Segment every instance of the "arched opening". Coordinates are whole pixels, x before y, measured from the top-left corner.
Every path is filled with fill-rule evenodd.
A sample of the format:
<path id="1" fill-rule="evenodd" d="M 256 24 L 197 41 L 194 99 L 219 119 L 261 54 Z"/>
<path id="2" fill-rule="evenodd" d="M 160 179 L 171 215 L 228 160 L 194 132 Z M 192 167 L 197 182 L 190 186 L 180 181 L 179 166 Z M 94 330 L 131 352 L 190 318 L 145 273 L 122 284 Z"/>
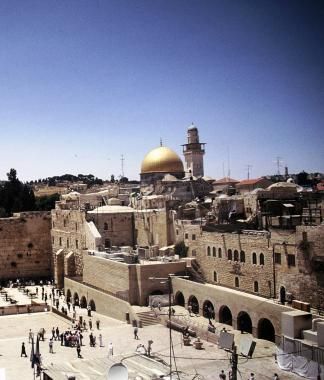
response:
<path id="1" fill-rule="evenodd" d="M 213 304 L 208 300 L 206 300 L 203 305 L 203 316 L 206 318 L 210 319 L 214 319 L 215 317 L 215 313 Z"/>
<path id="2" fill-rule="evenodd" d="M 220 307 L 219 312 L 219 322 L 225 324 L 233 326 L 232 325 L 232 314 L 230 309 L 225 305 L 224 305 Z"/>
<path id="3" fill-rule="evenodd" d="M 259 292 L 259 286 L 258 281 L 254 281 L 254 292 L 257 292 L 255 293 Z"/>
<path id="4" fill-rule="evenodd" d="M 264 319 L 260 319 L 258 323 L 258 338 L 261 339 L 267 340 L 273 342 L 275 342 L 275 331 L 274 327 L 272 323 L 269 319 L 263 318 Z"/>
<path id="5" fill-rule="evenodd" d="M 280 302 L 281 304 L 285 304 L 286 296 L 286 291 L 284 286 L 281 286 L 280 289 Z"/>
<path id="6" fill-rule="evenodd" d="M 253 264 L 257 264 L 257 256 L 255 252 L 253 252 L 252 255 L 252 262 Z"/>
<path id="7" fill-rule="evenodd" d="M 239 331 L 240 329 L 243 334 L 243 332 L 252 333 L 252 322 L 250 317 L 246 312 L 242 311 L 238 314 L 237 321 L 237 327 Z"/>
<path id="8" fill-rule="evenodd" d="M 214 257 L 216 257 L 216 248 L 214 247 L 212 248 L 213 256 Z"/>
<path id="9" fill-rule="evenodd" d="M 242 251 L 240 253 L 240 260 L 241 262 L 245 262 L 245 253 L 246 252 Z"/>
<path id="10" fill-rule="evenodd" d="M 199 314 L 199 303 L 196 297 L 192 295 L 191 297 L 190 295 L 188 302 L 188 306 L 190 306 L 191 304 L 192 312 L 195 314 Z"/>
<path id="11" fill-rule="evenodd" d="M 234 250 L 234 261 L 239 261 L 239 255 L 238 250 Z"/>
<path id="12" fill-rule="evenodd" d="M 228 249 L 228 260 L 232 260 L 232 250 L 230 249 Z"/>
<path id="13" fill-rule="evenodd" d="M 85 296 L 82 296 L 80 302 L 80 307 L 83 308 L 87 308 L 87 301 Z"/>
<path id="14" fill-rule="evenodd" d="M 77 293 L 75 292 L 73 296 L 73 299 L 74 305 L 78 306 L 79 304 L 79 297 Z"/>
<path id="15" fill-rule="evenodd" d="M 218 257 L 221 258 L 222 258 L 222 249 L 220 248 L 218 248 Z"/>
<path id="16" fill-rule="evenodd" d="M 69 288 L 66 293 L 66 302 L 71 302 L 71 298 L 72 296 L 71 291 Z"/>
<path id="17" fill-rule="evenodd" d="M 94 300 L 91 299 L 89 302 L 89 305 L 92 311 L 96 311 L 96 306 Z"/>
<path id="18" fill-rule="evenodd" d="M 180 291 L 176 293 L 175 298 L 175 304 L 181 306 L 185 307 L 185 301 L 182 291 L 181 293 Z"/>
<path id="19" fill-rule="evenodd" d="M 105 239 L 105 248 L 110 248 L 111 246 L 111 244 L 110 239 Z"/>
<path id="20" fill-rule="evenodd" d="M 207 248 L 207 255 L 210 256 L 211 254 L 211 249 L 209 245 Z"/>
<path id="21" fill-rule="evenodd" d="M 237 277 L 235 277 L 235 287 L 237 287 L 238 288 L 240 284 L 239 283 L 239 278 Z"/>
<path id="22" fill-rule="evenodd" d="M 260 265 L 264 265 L 264 254 L 262 253 L 260 253 L 260 258 L 259 256 L 260 264 Z"/>
<path id="23" fill-rule="evenodd" d="M 215 271 L 213 271 L 213 278 L 214 282 L 217 282 L 218 281 L 217 272 Z"/>

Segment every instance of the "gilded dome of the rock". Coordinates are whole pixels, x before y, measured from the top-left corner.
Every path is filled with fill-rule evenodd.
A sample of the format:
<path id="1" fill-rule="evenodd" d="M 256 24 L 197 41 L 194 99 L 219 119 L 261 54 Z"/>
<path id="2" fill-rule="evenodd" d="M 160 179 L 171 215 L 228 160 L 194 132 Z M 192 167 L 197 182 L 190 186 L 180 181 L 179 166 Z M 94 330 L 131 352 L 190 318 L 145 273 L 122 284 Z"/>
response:
<path id="1" fill-rule="evenodd" d="M 184 172 L 184 169 L 182 161 L 176 153 L 170 149 L 164 146 L 159 147 L 152 150 L 145 156 L 141 166 L 141 174 L 148 173 L 175 173 Z"/>

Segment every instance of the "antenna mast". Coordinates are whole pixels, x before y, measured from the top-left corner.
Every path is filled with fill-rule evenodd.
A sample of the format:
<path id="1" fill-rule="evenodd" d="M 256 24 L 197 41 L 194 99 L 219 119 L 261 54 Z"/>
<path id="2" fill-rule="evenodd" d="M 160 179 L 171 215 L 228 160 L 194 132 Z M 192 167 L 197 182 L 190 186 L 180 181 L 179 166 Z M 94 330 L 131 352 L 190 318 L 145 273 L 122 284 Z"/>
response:
<path id="1" fill-rule="evenodd" d="M 121 174 L 123 178 L 124 176 L 124 162 L 125 160 L 123 154 L 121 156 Z"/>
<path id="2" fill-rule="evenodd" d="M 249 164 L 246 165 L 247 173 L 247 179 L 249 180 L 250 179 L 250 175 L 251 171 L 250 169 L 252 169 L 253 165 Z"/>

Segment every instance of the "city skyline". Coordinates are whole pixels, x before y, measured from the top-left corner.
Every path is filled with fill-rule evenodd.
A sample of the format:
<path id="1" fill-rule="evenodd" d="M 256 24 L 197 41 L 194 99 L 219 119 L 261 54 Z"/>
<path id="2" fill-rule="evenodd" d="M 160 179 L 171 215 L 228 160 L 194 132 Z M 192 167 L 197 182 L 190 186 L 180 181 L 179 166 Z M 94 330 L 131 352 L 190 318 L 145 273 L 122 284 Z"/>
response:
<path id="1" fill-rule="evenodd" d="M 291 173 L 324 171 L 324 91 L 324 7 L 322 2 L 290 1 L 259 2 L 193 1 L 153 2 L 141 0 L 136 2 L 122 1 L 71 1 L 67 3 L 4 1 L 0 4 L 0 41 L 3 48 L 0 54 L 0 127 L 1 133 L 0 180 L 5 179 L 10 168 L 15 168 L 20 179 L 29 180 L 64 174 L 91 173 L 101 178 L 121 175 L 121 154 L 124 158 L 124 174 L 131 179 L 138 179 L 142 160 L 148 151 L 158 146 L 162 137 L 163 144 L 176 151 L 183 160 L 181 145 L 186 143 L 186 131 L 192 121 L 198 128 L 201 142 L 206 142 L 205 174 L 217 179 L 230 172 L 231 177 L 241 179 L 247 178 L 247 165 L 252 165 L 251 178 L 277 173 L 276 156 L 280 157 Z"/>

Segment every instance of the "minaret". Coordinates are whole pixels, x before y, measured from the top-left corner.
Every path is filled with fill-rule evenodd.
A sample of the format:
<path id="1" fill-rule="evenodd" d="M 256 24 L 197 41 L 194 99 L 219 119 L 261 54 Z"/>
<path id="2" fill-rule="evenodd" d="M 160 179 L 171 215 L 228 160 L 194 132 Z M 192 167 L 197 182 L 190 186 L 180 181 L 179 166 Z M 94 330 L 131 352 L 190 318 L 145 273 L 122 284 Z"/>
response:
<path id="1" fill-rule="evenodd" d="M 191 175 L 196 177 L 200 177 L 204 176 L 204 172 L 203 157 L 205 153 L 205 143 L 200 143 L 199 138 L 198 129 L 193 124 L 188 128 L 187 133 L 187 144 L 183 144 L 183 152 L 185 159 L 186 164 L 185 171 Z"/>

